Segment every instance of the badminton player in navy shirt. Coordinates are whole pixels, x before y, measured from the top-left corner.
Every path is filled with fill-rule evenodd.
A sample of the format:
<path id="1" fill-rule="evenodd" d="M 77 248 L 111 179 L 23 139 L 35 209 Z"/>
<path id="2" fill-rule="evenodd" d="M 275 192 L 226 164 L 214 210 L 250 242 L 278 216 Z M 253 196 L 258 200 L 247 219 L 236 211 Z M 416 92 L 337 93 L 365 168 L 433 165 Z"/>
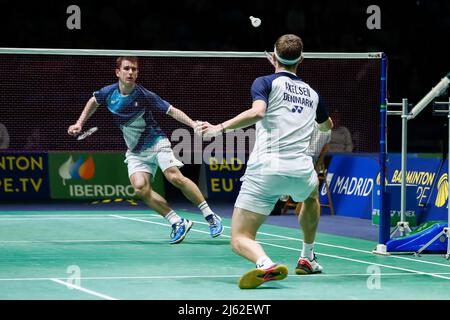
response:
<path id="1" fill-rule="evenodd" d="M 151 208 L 167 219 L 172 226 L 172 230 L 170 244 L 181 243 L 192 226 L 193 222 L 180 216 L 170 208 L 168 202 L 151 188 L 152 179 L 155 175 L 158 167 L 160 167 L 167 180 L 182 191 L 185 196 L 201 210 L 210 227 L 210 236 L 216 237 L 223 233 L 223 228 L 220 217 L 210 209 L 197 185 L 183 175 L 178 169 L 184 165 L 174 156 L 170 142 L 152 115 L 157 112 L 162 112 L 172 117 L 176 120 L 196 130 L 199 125 L 180 110 L 176 108 L 156 94 L 136 83 L 139 63 L 137 57 L 118 57 L 116 68 L 116 75 L 119 81 L 94 92 L 93 96 L 88 101 L 77 122 L 68 128 L 68 134 L 73 135 L 78 135 L 86 122 L 94 113 L 99 106 L 106 106 L 112 114 L 116 123 L 122 131 L 124 140 L 127 146 L 126 159 L 130 181 L 136 193 Z"/>

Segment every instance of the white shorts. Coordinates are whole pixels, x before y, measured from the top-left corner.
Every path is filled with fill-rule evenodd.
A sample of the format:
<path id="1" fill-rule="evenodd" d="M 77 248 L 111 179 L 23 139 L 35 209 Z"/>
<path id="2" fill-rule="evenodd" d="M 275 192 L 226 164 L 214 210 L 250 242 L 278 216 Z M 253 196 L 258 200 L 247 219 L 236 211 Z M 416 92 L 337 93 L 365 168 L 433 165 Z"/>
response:
<path id="1" fill-rule="evenodd" d="M 318 185 L 318 180 L 316 172 L 312 171 L 310 176 L 306 177 L 279 176 L 273 175 L 266 175 L 246 174 L 241 179 L 243 182 L 238 196 L 236 200 L 235 207 L 247 210 L 253 212 L 265 215 L 269 215 L 273 209 L 280 196 L 287 194 L 291 196 L 295 202 L 301 202 L 308 198 L 311 193 Z"/>
<path id="2" fill-rule="evenodd" d="M 128 150 L 126 153 L 126 158 L 124 162 L 127 164 L 128 170 L 128 176 L 131 177 L 134 173 L 139 172 L 145 172 L 151 174 L 154 179 L 158 166 L 160 167 L 163 172 L 167 169 L 171 167 L 175 166 L 179 168 L 185 165 L 175 157 L 169 141 L 168 139 L 161 139 L 156 145 L 149 149 L 137 154 L 133 153 Z"/>

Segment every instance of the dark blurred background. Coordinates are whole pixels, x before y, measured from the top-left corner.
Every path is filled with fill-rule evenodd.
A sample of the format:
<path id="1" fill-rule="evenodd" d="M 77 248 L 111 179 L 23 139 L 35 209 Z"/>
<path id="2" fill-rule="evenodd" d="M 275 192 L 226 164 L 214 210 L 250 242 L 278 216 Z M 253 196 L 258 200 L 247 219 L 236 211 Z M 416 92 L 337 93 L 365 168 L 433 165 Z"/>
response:
<path id="1" fill-rule="evenodd" d="M 295 33 L 302 37 L 306 52 L 352 52 L 383 51 L 388 55 L 388 100 L 394 102 L 400 102 L 402 98 L 408 98 L 414 105 L 450 70 L 448 47 L 450 36 L 450 0 L 408 1 L 333 1 L 325 0 L 305 1 L 301 0 L 289 1 L 278 0 L 266 1 L 237 0 L 219 1 L 206 0 L 166 1 L 146 1 L 138 0 L 97 2 L 91 1 L 58 1 L 37 1 L 33 3 L 12 1 L 2 3 L 0 25 L 2 32 L 0 38 L 0 47 L 80 48 L 105 49 L 250 51 L 272 50 L 275 39 L 284 33 Z M 431 107 L 427 109 L 410 124 L 409 152 L 423 152 L 446 153 L 448 141 L 447 117 L 432 117 Z M 400 117 L 390 117 L 388 121 L 389 127 L 389 151 L 400 151 Z M 67 6 L 77 4 L 81 10 L 81 30 L 67 30 L 66 21 L 70 14 L 66 13 Z M 381 10 L 381 29 L 367 29 L 366 22 L 370 15 L 366 11 L 369 5 L 378 5 Z M 249 19 L 251 15 L 263 19 L 260 28 L 253 28 Z M 439 100 L 448 99 L 446 95 Z"/>

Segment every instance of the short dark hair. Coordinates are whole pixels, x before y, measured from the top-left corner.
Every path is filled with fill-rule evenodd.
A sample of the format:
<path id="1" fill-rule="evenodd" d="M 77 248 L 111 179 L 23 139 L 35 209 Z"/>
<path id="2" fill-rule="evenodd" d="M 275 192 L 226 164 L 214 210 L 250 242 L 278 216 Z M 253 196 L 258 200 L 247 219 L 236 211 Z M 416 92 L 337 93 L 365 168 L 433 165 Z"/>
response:
<path id="1" fill-rule="evenodd" d="M 118 57 L 116 61 L 116 68 L 119 69 L 120 69 L 121 65 L 123 60 L 127 60 L 130 61 L 138 66 L 139 64 L 139 62 L 138 57 L 134 56 L 120 56 L 122 57 Z"/>
<path id="2" fill-rule="evenodd" d="M 300 37 L 293 34 L 285 34 L 277 39 L 275 46 L 278 55 L 281 58 L 289 60 L 297 59 L 302 54 L 303 48 L 303 43 Z"/>

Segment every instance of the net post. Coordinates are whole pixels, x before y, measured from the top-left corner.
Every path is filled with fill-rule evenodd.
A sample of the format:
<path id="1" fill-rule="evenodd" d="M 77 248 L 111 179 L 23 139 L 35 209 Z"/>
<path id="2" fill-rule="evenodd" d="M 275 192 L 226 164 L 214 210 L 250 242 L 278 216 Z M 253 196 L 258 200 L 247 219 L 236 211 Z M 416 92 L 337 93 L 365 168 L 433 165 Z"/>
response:
<path id="1" fill-rule="evenodd" d="M 380 154 L 379 158 L 380 176 L 380 196 L 378 200 L 379 202 L 379 239 L 377 247 L 373 251 L 373 253 L 380 254 L 387 254 L 386 245 L 390 237 L 390 214 L 386 212 L 385 199 L 385 192 L 386 156 L 386 131 L 387 103 L 386 98 L 387 76 L 387 56 L 383 52 L 381 59 L 381 75 L 380 82 L 381 80 L 380 101 Z"/>
<path id="2" fill-rule="evenodd" d="M 408 130 L 407 132 L 408 116 L 408 99 L 404 98 L 402 100 L 402 140 L 401 163 L 402 178 L 401 185 L 401 214 L 400 221 L 398 224 L 398 228 L 400 232 L 400 236 L 405 236 L 405 231 L 410 232 L 409 224 L 406 220 L 406 189 L 407 167 L 407 138 Z"/>

